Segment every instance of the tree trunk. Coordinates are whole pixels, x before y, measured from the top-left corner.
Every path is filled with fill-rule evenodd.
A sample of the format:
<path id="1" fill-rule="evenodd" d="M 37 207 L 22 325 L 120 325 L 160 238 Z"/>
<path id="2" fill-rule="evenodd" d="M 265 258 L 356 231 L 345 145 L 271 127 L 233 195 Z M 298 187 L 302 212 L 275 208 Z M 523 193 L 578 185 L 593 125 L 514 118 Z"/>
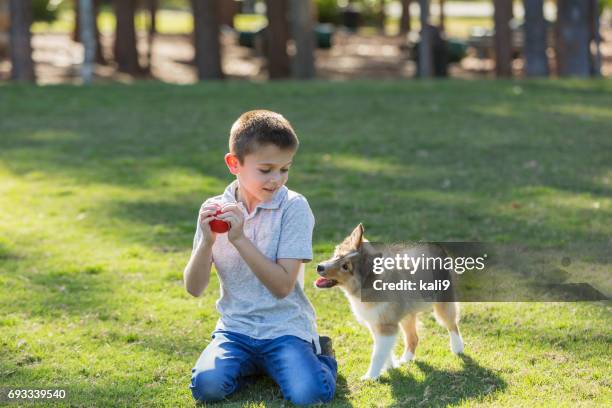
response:
<path id="1" fill-rule="evenodd" d="M 384 36 L 385 34 L 385 22 L 386 18 L 385 5 L 385 0 L 379 0 L 378 8 L 378 24 L 380 33 Z"/>
<path id="2" fill-rule="evenodd" d="M 106 64 L 106 60 L 104 57 L 101 42 L 101 35 L 97 21 L 99 10 L 100 0 L 93 0 L 93 18 L 95 41 L 95 62 L 98 64 Z M 75 18 L 74 22 L 75 24 L 73 33 L 72 37 L 73 41 L 77 42 L 81 42 L 81 26 L 80 22 L 81 18 L 80 7 L 80 0 L 75 0 Z"/>
<path id="3" fill-rule="evenodd" d="M 289 0 L 290 14 L 291 23 L 290 25 L 292 34 L 296 47 L 296 53 L 293 58 L 292 65 L 292 71 L 293 77 L 301 79 L 309 79 L 315 77 L 315 60 L 314 56 L 315 44 L 315 37 L 313 29 L 313 13 L 314 3 L 310 0 Z"/>
<path id="4" fill-rule="evenodd" d="M 80 4 L 80 0 L 74 0 L 74 28 L 72 34 L 72 40 L 75 42 L 81 42 L 81 22 L 80 24 L 81 17 Z"/>
<path id="5" fill-rule="evenodd" d="M 287 51 L 287 43 L 289 35 L 289 30 L 287 16 L 287 0 L 266 0 L 268 24 L 266 31 L 266 50 L 268 62 L 269 79 L 278 79 L 290 77 L 290 63 Z"/>
<path id="6" fill-rule="evenodd" d="M 496 73 L 497 77 L 512 77 L 512 35 L 509 23 L 512 18 L 512 2 L 508 0 L 494 0 L 494 23 L 495 27 L 494 44 L 495 51 Z"/>
<path id="7" fill-rule="evenodd" d="M 93 0 L 79 0 L 79 16 L 81 32 L 80 36 L 84 49 L 84 58 L 82 68 L 82 77 L 85 84 L 91 83 L 93 79 L 95 64 L 96 46 L 94 24 L 94 11 Z"/>
<path id="8" fill-rule="evenodd" d="M 411 28 L 411 24 L 410 17 L 411 19 L 410 10 L 410 5 L 413 0 L 401 0 L 402 10 L 400 21 L 400 30 L 399 28 L 400 35 L 410 32 Z"/>
<path id="9" fill-rule="evenodd" d="M 589 0 L 589 24 L 590 38 L 589 43 L 593 42 L 594 51 L 591 56 L 591 70 L 590 72 L 592 76 L 601 76 L 601 63 L 602 59 L 601 50 L 601 38 L 599 17 L 600 19 L 599 10 L 599 0 Z"/>
<path id="10" fill-rule="evenodd" d="M 525 14 L 524 37 L 523 43 L 525 62 L 525 74 L 529 77 L 548 76 L 549 69 L 548 66 L 548 59 L 546 54 L 547 44 L 547 27 L 543 12 L 543 0 L 523 0 Z"/>
<path id="11" fill-rule="evenodd" d="M 560 76 L 578 76 L 585 77 L 589 76 L 589 61 L 590 57 L 589 42 L 588 1 L 582 0 L 558 0 L 558 34 L 557 61 Z"/>
<path id="12" fill-rule="evenodd" d="M 224 79 L 221 62 L 220 38 L 218 6 L 218 0 L 192 0 L 192 5 L 194 20 L 195 48 L 195 59 L 199 80 L 216 79 Z"/>
<path id="13" fill-rule="evenodd" d="M 96 63 L 101 64 L 107 64 L 106 60 L 104 56 L 101 41 L 101 34 L 97 20 L 99 13 L 100 4 L 101 0 L 93 0 L 94 10 L 94 28 L 95 32 L 96 50 Z"/>
<path id="14" fill-rule="evenodd" d="M 114 48 L 114 56 L 118 66 L 118 71 L 134 75 L 139 75 L 144 72 L 139 63 L 137 45 L 137 41 L 134 21 L 136 4 L 135 0 L 114 0 L 114 10 L 116 18 L 116 26 Z"/>
<path id="15" fill-rule="evenodd" d="M 152 54 L 154 39 L 157 32 L 157 28 L 156 19 L 157 13 L 159 6 L 159 0 L 147 0 L 147 7 L 149 14 L 149 22 L 147 44 L 147 71 L 151 73 L 152 65 Z"/>
<path id="16" fill-rule="evenodd" d="M 440 31 L 445 31 L 445 11 L 444 13 L 445 5 L 445 0 L 439 0 L 439 5 L 440 9 L 439 14 L 439 21 L 440 19 L 439 25 Z"/>
<path id="17" fill-rule="evenodd" d="M 219 24 L 226 25 L 233 28 L 234 26 L 234 19 L 235 15 L 239 13 L 238 7 L 238 3 L 234 0 L 221 0 L 219 7 Z"/>
<path id="18" fill-rule="evenodd" d="M 10 30 L 10 51 L 12 67 L 11 68 L 11 79 L 18 81 L 34 82 L 35 78 L 34 67 L 32 57 L 32 53 L 30 27 L 32 22 L 32 4 L 31 0 L 10 0 L 9 6 Z"/>
<path id="19" fill-rule="evenodd" d="M 419 0 L 421 29 L 420 36 L 420 41 L 418 49 L 419 57 L 418 75 L 422 78 L 430 78 L 433 74 L 433 48 L 431 27 L 429 23 L 429 0 Z"/>

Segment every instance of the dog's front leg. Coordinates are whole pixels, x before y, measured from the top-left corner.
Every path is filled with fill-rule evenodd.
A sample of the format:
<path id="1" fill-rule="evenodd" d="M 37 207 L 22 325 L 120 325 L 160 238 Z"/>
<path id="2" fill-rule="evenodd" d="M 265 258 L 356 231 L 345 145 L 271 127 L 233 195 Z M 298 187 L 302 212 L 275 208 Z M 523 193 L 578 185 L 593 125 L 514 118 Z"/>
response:
<path id="1" fill-rule="evenodd" d="M 390 359 L 395 344 L 397 332 L 397 326 L 386 325 L 382 326 L 374 327 L 371 329 L 374 340 L 374 342 L 370 365 L 366 374 L 360 378 L 363 380 L 376 379 L 381 375 L 386 362 Z"/>

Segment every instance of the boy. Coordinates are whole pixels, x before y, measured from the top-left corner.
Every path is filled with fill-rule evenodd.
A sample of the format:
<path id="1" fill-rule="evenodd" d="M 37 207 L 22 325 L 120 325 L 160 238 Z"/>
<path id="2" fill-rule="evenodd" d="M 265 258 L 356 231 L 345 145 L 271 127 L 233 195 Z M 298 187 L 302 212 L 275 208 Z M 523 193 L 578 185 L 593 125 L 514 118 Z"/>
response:
<path id="1" fill-rule="evenodd" d="M 233 125 L 230 132 L 229 151 L 224 162 L 237 179 L 228 186 L 223 194 L 207 199 L 200 209 L 192 254 L 184 272 L 185 289 L 194 296 L 199 296 L 208 284 L 211 265 L 214 261 L 221 284 L 221 293 L 216 305 L 220 315 L 210 343 L 202 353 L 192 370 L 191 390 L 194 398 L 200 401 L 221 400 L 238 389 L 250 375 L 267 373 L 280 387 L 285 399 L 299 405 L 331 401 L 335 391 L 337 364 L 330 349 L 323 355 L 316 330 L 315 313 L 303 290 L 303 263 L 312 260 L 312 234 L 314 219 L 307 201 L 303 196 L 286 188 L 289 168 L 299 145 L 298 139 L 289 122 L 280 114 L 263 110 L 245 112 Z M 209 224 L 214 218 L 229 223 L 230 229 L 225 233 L 213 233 Z M 220 205 L 223 213 L 215 215 Z"/>

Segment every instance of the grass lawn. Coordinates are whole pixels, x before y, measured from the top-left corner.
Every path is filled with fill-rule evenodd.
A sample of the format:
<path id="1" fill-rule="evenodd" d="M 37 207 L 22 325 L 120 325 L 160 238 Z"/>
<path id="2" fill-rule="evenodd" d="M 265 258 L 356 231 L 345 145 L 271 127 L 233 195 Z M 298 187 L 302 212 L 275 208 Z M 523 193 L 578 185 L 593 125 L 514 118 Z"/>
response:
<path id="1" fill-rule="evenodd" d="M 68 387 L 71 406 L 193 406 L 189 385 L 192 366 L 210 338 L 217 316 L 214 305 L 219 290 L 215 274 L 203 298 L 191 298 L 182 287 L 182 271 L 188 259 L 199 205 L 207 197 L 221 193 L 231 179 L 223 163 L 230 123 L 244 110 L 260 107 L 281 111 L 294 124 L 302 143 L 287 185 L 307 196 L 317 220 L 314 237 L 315 262 L 328 258 L 335 244 L 362 221 L 371 240 L 474 240 L 521 243 L 569 254 L 573 267 L 610 269 L 589 255 L 591 246 L 609 245 L 612 232 L 612 81 L 550 81 L 526 82 L 291 82 L 264 84 L 239 82 L 186 86 L 141 82 L 132 86 L 56 87 L 0 86 L 0 385 L 24 388 Z M 317 310 L 320 332 L 333 337 L 339 364 L 338 388 L 333 406 L 602 406 L 611 404 L 612 311 L 608 303 L 463 303 L 461 329 L 466 343 L 465 357 L 450 354 L 447 335 L 428 313 L 423 316 L 416 362 L 385 374 L 380 382 L 359 382 L 369 363 L 371 341 L 366 330 L 356 323 L 340 290 L 315 291 L 313 262 L 307 266 L 307 293 Z M 230 398 L 229 406 L 280 406 L 280 390 L 264 379 Z M 577 246 L 583 250 L 565 253 L 559 248 Z"/>

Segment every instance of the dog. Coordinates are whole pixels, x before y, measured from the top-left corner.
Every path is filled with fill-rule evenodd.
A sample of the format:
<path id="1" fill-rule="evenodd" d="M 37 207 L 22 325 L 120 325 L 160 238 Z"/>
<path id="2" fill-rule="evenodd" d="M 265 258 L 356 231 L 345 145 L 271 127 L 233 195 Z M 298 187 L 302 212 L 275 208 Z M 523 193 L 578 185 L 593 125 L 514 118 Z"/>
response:
<path id="1" fill-rule="evenodd" d="M 366 259 L 381 255 L 365 237 L 363 224 L 359 224 L 345 240 L 335 248 L 332 258 L 317 265 L 317 273 L 321 276 L 315 281 L 315 286 L 320 289 L 325 289 L 338 286 L 342 289 L 349 301 L 354 315 L 360 323 L 368 327 L 373 337 L 374 343 L 369 368 L 361 380 L 376 379 L 389 368 L 395 368 L 414 359 L 418 341 L 417 328 L 417 314 L 432 307 L 437 320 L 450 333 L 450 349 L 454 354 L 463 353 L 464 343 L 458 328 L 459 310 L 457 302 L 428 302 L 411 299 L 407 296 L 400 296 L 397 301 L 373 302 L 365 302 L 361 300 L 362 279 L 373 271 Z M 399 328 L 403 332 L 405 344 L 403 355 L 398 361 L 392 354 Z M 429 253 L 445 254 L 443 249 L 432 244 L 419 244 L 426 246 Z M 414 253 L 420 253 L 423 248 L 416 247 Z"/>

